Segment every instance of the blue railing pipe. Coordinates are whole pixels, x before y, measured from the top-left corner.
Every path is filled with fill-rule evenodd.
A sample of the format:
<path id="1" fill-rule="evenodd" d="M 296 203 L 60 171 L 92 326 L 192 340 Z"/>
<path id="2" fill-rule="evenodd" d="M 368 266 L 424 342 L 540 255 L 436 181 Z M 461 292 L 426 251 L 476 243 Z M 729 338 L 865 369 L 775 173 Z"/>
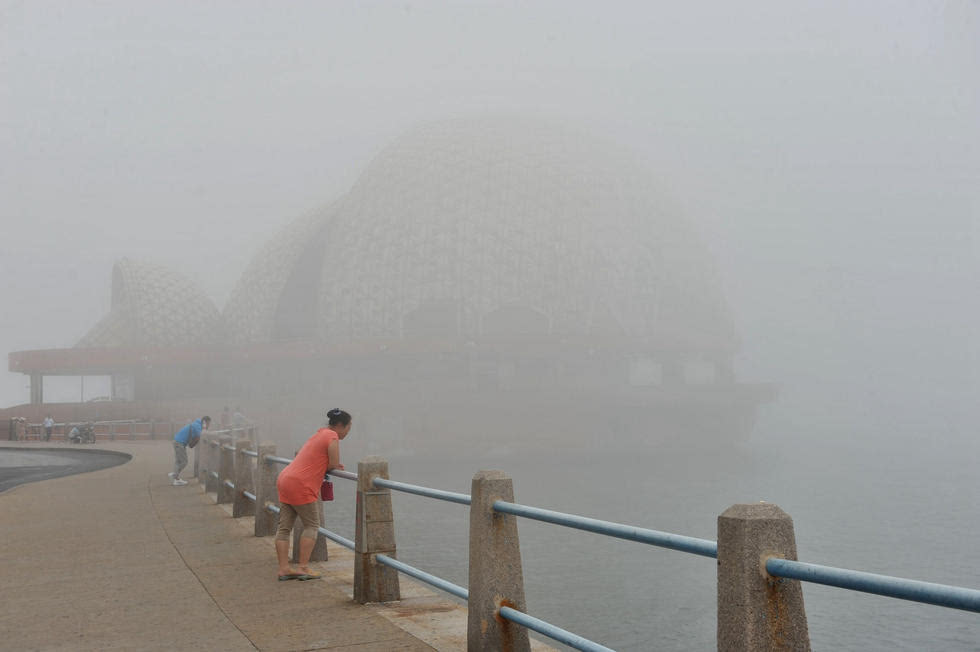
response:
<path id="1" fill-rule="evenodd" d="M 255 502 L 257 498 L 256 495 L 247 491 L 242 491 L 243 495 L 247 498 L 253 502 Z"/>
<path id="2" fill-rule="evenodd" d="M 427 573 L 386 555 L 376 553 L 375 558 L 377 562 L 392 568 L 451 594 L 464 600 L 468 600 L 469 595 L 468 590 L 436 576 Z"/>
<path id="3" fill-rule="evenodd" d="M 713 541 L 669 533 L 574 515 L 498 500 L 494 502 L 493 507 L 496 511 L 609 536 L 648 544 L 713 558 L 717 558 L 717 543 Z"/>
<path id="4" fill-rule="evenodd" d="M 244 453 L 243 454 L 247 456 L 257 458 L 258 456 L 258 451 L 246 450 L 242 452 Z"/>
<path id="5" fill-rule="evenodd" d="M 354 542 L 322 527 L 318 527 L 318 532 L 326 537 L 351 550 L 354 550 L 355 546 Z"/>
<path id="6" fill-rule="evenodd" d="M 505 606 L 500 608 L 498 612 L 501 617 L 579 650 L 590 652 L 614 652 L 613 650 L 573 633 L 555 626 L 545 621 L 538 619 L 518 610 Z"/>
<path id="7" fill-rule="evenodd" d="M 374 478 L 373 482 L 375 486 L 392 489 L 404 492 L 460 504 L 467 505 L 471 505 L 471 499 L 469 495 L 462 494 L 439 490 L 406 483 L 380 478 Z"/>
<path id="8" fill-rule="evenodd" d="M 980 613 L 980 590 L 900 578 L 773 557 L 765 561 L 765 570 L 774 577 L 797 580 L 928 604 Z M 717 559 L 717 542 L 523 505 L 497 499 L 491 507 L 495 511 L 617 538 L 639 542 Z M 501 607 L 497 613 L 503 618 L 579 650 L 609 650 L 599 644 L 510 607 Z M 379 552 L 374 558 L 381 564 L 469 602 L 469 590 L 430 574 Z M 374 486 L 470 506 L 471 496 L 378 477 L 373 479 Z M 318 531 L 338 544 L 353 550 L 356 543 L 321 527 Z M 329 472 L 331 476 L 357 481 L 358 474 L 337 469 Z M 264 458 L 271 463 L 289 464 L 292 459 L 269 455 Z M 279 514 L 278 505 L 269 504 L 264 507 L 269 512 Z M 247 456 L 258 457 L 257 451 L 243 451 Z M 222 485 L 235 489 L 234 484 L 226 479 Z M 258 500 L 255 494 L 243 492 L 252 501 Z M 207 476 L 218 478 L 218 473 L 209 470 Z M 235 447 L 221 446 L 231 451 Z"/>
<path id="9" fill-rule="evenodd" d="M 865 572 L 820 565 L 773 557 L 766 559 L 765 567 L 768 573 L 776 577 L 788 578 L 912 601 L 976 612 L 980 612 L 980 590 L 932 583 Z"/>

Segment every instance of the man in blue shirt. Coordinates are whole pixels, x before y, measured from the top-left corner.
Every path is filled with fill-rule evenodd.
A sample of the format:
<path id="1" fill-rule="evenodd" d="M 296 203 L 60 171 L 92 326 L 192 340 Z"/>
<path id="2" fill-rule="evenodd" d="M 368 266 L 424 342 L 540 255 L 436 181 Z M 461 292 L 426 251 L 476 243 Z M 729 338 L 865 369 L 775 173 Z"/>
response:
<path id="1" fill-rule="evenodd" d="M 203 430 L 208 430 L 211 420 L 210 416 L 205 416 L 200 419 L 193 421 L 179 430 L 174 436 L 173 442 L 175 458 L 174 471 L 169 474 L 173 486 L 182 486 L 189 483 L 180 478 L 180 473 L 188 464 L 187 447 L 194 448 L 200 439 Z"/>

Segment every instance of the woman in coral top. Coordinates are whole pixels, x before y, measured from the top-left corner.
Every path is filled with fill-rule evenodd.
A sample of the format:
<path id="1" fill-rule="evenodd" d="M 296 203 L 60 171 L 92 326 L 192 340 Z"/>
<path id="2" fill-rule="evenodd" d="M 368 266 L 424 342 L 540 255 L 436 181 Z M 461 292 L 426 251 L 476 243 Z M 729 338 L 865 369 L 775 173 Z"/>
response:
<path id="1" fill-rule="evenodd" d="M 275 543 L 279 567 L 278 576 L 279 581 L 295 579 L 303 580 L 318 579 L 321 575 L 309 569 L 309 562 L 319 529 L 319 492 L 326 472 L 333 469 L 343 469 L 339 456 L 339 441 L 346 437 L 352 425 L 352 416 L 339 408 L 327 412 L 328 425 L 311 436 L 299 451 L 293 461 L 280 472 L 277 482 L 280 504 L 279 525 Z M 290 533 L 297 517 L 301 520 L 303 528 L 301 533 L 297 569 L 290 567 L 288 556 Z"/>

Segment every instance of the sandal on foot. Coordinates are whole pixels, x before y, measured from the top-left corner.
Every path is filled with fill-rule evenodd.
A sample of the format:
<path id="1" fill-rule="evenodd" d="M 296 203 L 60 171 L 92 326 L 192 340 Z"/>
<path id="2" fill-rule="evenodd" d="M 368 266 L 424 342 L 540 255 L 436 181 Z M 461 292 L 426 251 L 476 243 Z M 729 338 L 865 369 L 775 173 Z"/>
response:
<path id="1" fill-rule="evenodd" d="M 316 572 L 312 572 L 298 575 L 297 579 L 301 581 L 306 581 L 316 579 L 322 579 L 322 574 Z"/>
<path id="2" fill-rule="evenodd" d="M 278 577 L 278 581 L 285 581 L 303 578 L 306 575 L 299 573 L 287 573 L 289 574 L 279 575 Z"/>

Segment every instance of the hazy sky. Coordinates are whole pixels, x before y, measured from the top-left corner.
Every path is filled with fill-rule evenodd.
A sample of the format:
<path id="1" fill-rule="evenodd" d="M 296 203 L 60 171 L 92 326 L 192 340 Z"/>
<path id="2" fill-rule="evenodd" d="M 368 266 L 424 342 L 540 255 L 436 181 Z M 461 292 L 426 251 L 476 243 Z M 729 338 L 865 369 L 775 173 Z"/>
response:
<path id="1" fill-rule="evenodd" d="M 827 428 L 853 431 L 865 426 L 941 432 L 969 428 L 977 417 L 980 250 L 980 2 L 903 2 L 589 3 L 575 2 L 344 2 L 0 2 L 0 269 L 3 275 L 0 351 L 71 346 L 108 310 L 111 266 L 120 257 L 148 258 L 182 271 L 200 283 L 220 307 L 255 249 L 287 221 L 341 194 L 383 144 L 420 121 L 496 111 L 568 121 L 635 148 L 682 205 L 715 256 L 745 345 L 737 364 L 742 377 L 784 385 L 773 427 L 791 429 L 809 419 L 823 419 Z M 27 401 L 26 377 L 2 372 L 0 406 Z"/>

